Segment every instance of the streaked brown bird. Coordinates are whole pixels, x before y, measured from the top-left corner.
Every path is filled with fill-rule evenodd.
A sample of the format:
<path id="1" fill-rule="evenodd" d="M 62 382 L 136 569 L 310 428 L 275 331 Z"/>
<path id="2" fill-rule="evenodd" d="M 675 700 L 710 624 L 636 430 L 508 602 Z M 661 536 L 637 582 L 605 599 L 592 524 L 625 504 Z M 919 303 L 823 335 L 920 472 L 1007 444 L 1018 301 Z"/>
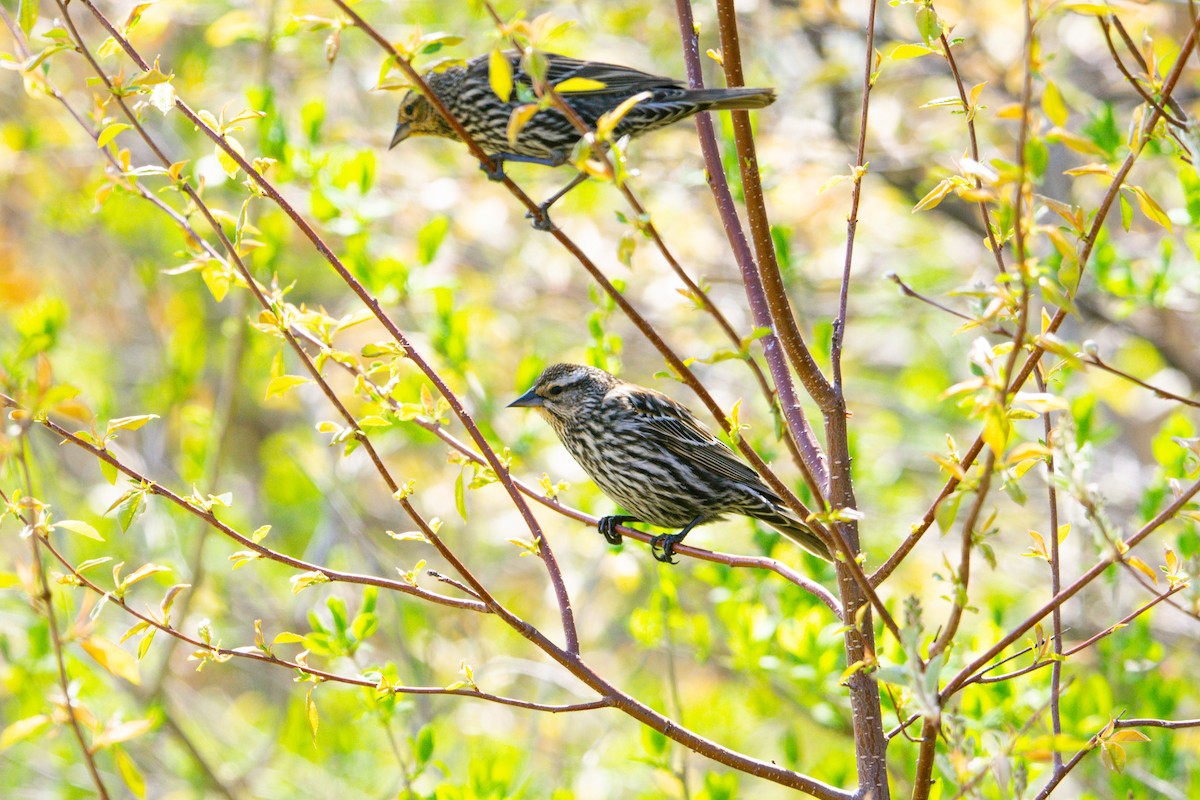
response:
<path id="1" fill-rule="evenodd" d="M 651 540 L 655 559 L 673 564 L 673 549 L 694 527 L 721 519 L 726 514 L 741 514 L 767 523 L 811 553 L 830 561 L 829 550 L 816 534 L 783 505 L 783 501 L 723 443 L 714 437 L 686 407 L 657 391 L 623 381 L 602 370 L 590 366 L 562 363 L 548 367 L 529 390 L 508 406 L 535 408 L 549 422 L 565 447 L 608 497 L 630 512 L 626 515 L 605 516 L 599 523 L 599 530 L 612 545 L 622 542 L 617 524 L 639 521 L 661 527 L 681 528 L 678 533 L 658 535 Z"/>
<path id="2" fill-rule="evenodd" d="M 501 181 L 504 161 L 526 162 L 554 166 L 565 164 L 581 135 L 568 118 L 556 109 L 539 110 L 521 129 L 514 142 L 509 142 L 508 127 L 513 110 L 533 99 L 532 80 L 522 67 L 519 52 L 505 53 L 513 73 L 513 91 L 507 103 L 498 96 L 489 82 L 489 56 L 478 56 L 463 65 L 425 74 L 424 80 L 482 149 L 498 163 L 488 177 Z M 627 99 L 646 91 L 649 96 L 631 108 L 614 128 L 615 137 L 635 137 L 703 111 L 764 108 L 776 99 L 773 88 L 688 89 L 682 82 L 622 66 L 574 59 L 561 55 L 545 53 L 548 64 L 546 80 L 552 87 L 575 77 L 580 88 L 561 92 L 562 99 L 593 129 L 600 117 Z M 419 91 L 411 90 L 402 98 L 391 148 L 412 136 L 427 135 L 455 139 L 460 138 L 437 110 Z M 544 211 L 586 177 L 582 174 L 540 206 L 543 220 L 549 220 Z"/>

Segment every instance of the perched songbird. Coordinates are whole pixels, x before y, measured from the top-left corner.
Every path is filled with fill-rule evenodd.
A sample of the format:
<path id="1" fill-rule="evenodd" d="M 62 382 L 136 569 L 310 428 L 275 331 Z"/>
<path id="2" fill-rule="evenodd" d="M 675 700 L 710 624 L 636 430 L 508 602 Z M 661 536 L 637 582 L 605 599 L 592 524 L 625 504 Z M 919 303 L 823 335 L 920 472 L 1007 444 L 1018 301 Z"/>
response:
<path id="1" fill-rule="evenodd" d="M 552 426 L 563 444 L 607 496 L 629 511 L 629 515 L 607 516 L 599 522 L 599 530 L 611 544 L 621 543 L 615 525 L 639 521 L 662 527 L 680 527 L 679 533 L 660 535 L 651 540 L 655 558 L 672 564 L 673 547 L 694 527 L 721 519 L 726 514 L 740 514 L 763 521 L 819 557 L 830 560 L 830 553 L 819 537 L 784 506 L 782 500 L 724 444 L 713 436 L 687 408 L 657 391 L 625 382 L 598 368 L 564 363 L 547 367 L 531 389 L 508 406 L 536 408 Z"/>
<path id="2" fill-rule="evenodd" d="M 581 134 L 566 116 L 554 108 L 538 111 L 521 129 L 514 142 L 509 142 L 508 127 L 513 110 L 529 102 L 533 95 L 531 78 L 521 67 L 519 52 L 505 53 L 512 70 L 513 90 L 507 103 L 492 89 L 488 56 L 476 57 L 463 65 L 425 74 L 424 80 L 482 149 L 498 163 L 490 178 L 501 180 L 504 160 L 557 166 L 565 164 Z M 562 99 L 593 129 L 600 117 L 634 95 L 648 91 L 649 96 L 632 107 L 614 128 L 614 137 L 637 136 L 703 111 L 764 108 L 776 99 L 772 88 L 689 89 L 679 80 L 656 76 L 627 67 L 586 61 L 545 53 L 548 64 L 546 81 L 554 87 L 570 79 L 580 79 L 561 92 Z M 416 134 L 458 139 L 453 129 L 421 93 L 412 89 L 402 99 L 391 147 Z M 542 211 L 582 180 L 582 176 L 542 205 Z"/>

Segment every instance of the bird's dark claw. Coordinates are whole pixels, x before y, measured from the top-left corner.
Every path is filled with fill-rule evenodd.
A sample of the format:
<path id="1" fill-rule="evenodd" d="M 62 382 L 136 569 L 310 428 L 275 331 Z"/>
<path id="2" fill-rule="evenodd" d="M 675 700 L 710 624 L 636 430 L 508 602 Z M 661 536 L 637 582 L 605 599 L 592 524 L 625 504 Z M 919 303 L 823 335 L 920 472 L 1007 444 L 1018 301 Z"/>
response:
<path id="1" fill-rule="evenodd" d="M 620 545 L 623 541 L 622 534 L 616 530 L 617 526 L 627 522 L 633 521 L 634 518 L 620 515 L 614 515 L 601 518 L 598 524 L 598 529 L 608 543 L 614 545 Z"/>
<path id="2" fill-rule="evenodd" d="M 687 532 L 683 533 L 671 534 L 663 534 L 656 536 L 651 539 L 651 545 L 653 557 L 657 560 L 663 563 L 674 564 L 679 563 L 673 559 L 675 545 L 682 541 Z"/>
<path id="3" fill-rule="evenodd" d="M 497 182 L 503 181 L 505 177 L 504 166 L 504 159 L 493 156 L 490 162 L 492 166 L 489 167 L 488 162 L 480 162 L 480 168 L 485 174 L 490 181 Z"/>
<path id="4" fill-rule="evenodd" d="M 532 227 L 536 230 L 547 232 L 552 231 L 555 227 L 551 220 L 548 211 L 548 204 L 542 204 L 538 209 L 537 214 L 531 211 L 526 213 L 525 218 L 532 220 Z"/>

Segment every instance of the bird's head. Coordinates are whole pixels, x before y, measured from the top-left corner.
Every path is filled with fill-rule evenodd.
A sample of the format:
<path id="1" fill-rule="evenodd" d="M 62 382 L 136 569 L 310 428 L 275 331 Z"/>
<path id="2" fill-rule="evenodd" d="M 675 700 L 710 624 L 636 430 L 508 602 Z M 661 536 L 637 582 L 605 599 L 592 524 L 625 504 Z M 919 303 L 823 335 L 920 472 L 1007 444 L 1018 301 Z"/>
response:
<path id="1" fill-rule="evenodd" d="M 456 138 L 453 130 L 426 97 L 416 90 L 409 90 L 402 99 L 398 113 L 397 122 L 389 148 L 393 148 L 411 136 L 426 135 Z"/>
<path id="2" fill-rule="evenodd" d="M 620 381 L 612 375 L 597 368 L 583 365 L 560 363 L 547 368 L 528 391 L 512 402 L 508 407 L 527 407 L 536 409 L 553 424 L 573 421 L 580 413 L 587 413 L 602 401 L 605 396 Z"/>

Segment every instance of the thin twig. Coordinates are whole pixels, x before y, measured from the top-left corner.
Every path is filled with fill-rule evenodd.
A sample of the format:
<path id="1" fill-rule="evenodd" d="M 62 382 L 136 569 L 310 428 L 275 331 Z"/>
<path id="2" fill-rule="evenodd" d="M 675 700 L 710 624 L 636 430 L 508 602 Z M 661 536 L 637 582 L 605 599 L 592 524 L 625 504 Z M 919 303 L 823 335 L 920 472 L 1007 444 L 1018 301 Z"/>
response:
<path id="1" fill-rule="evenodd" d="M 1088 586 L 1122 555 L 1114 551 L 1094 565 L 1071 584 L 1053 597 L 1011 630 L 990 648 L 970 662 L 945 684 L 941 692 L 941 698 L 948 698 L 961 689 L 969 678 L 1053 611 Z M 1176 516 L 1200 490 L 1200 480 L 1197 480 L 1136 532 L 1124 540 L 1120 549 L 1122 553 L 1131 549 Z"/>
<path id="2" fill-rule="evenodd" d="M 970 575 L 971 553 L 974 545 L 975 529 L 987 498 L 995 468 L 995 453 L 990 450 L 984 464 L 982 475 L 975 486 L 976 497 L 962 526 L 959 565 L 953 584 L 953 600 L 951 610 L 939 636 L 929 649 L 928 658 L 931 659 L 943 653 L 953 640 L 968 602 L 968 592 Z"/>
<path id="3" fill-rule="evenodd" d="M 248 659 L 296 671 L 325 681 L 370 688 L 380 688 L 379 682 L 359 677 L 346 676 L 312 667 L 307 664 L 281 658 L 269 652 L 244 648 L 233 649 L 216 646 L 191 636 L 147 614 L 138 611 L 121 598 L 99 586 L 77 570 L 64 555 L 43 539 L 43 544 L 80 584 L 100 596 L 107 596 L 109 603 L 117 606 L 130 615 L 159 631 L 215 657 Z M 572 704 L 544 704 L 492 694 L 475 689 L 450 689 L 442 687 L 386 685 L 386 690 L 396 694 L 427 695 L 454 695 L 472 697 L 524 709 L 557 713 L 591 710 L 610 707 L 612 702 L 604 698 L 597 700 Z"/>
<path id="4" fill-rule="evenodd" d="M 1055 481 L 1055 460 L 1052 449 L 1046 459 L 1047 479 L 1047 495 L 1049 518 L 1050 553 L 1049 564 L 1051 576 L 1050 596 L 1057 595 L 1061 590 L 1061 564 L 1059 527 L 1058 496 Z M 1052 613 L 1054 663 L 1051 670 L 1050 714 L 1053 734 L 1057 737 L 1062 734 L 1061 705 L 1062 660 L 1064 656 L 1062 645 L 1063 628 L 1061 607 L 1056 607 Z M 1053 428 L 1051 412 L 1047 411 L 1042 414 L 1045 447 L 1052 448 Z M 1053 752 L 1053 761 L 1055 772 L 1063 768 L 1062 752 L 1055 748 Z M 1046 392 L 1046 383 L 1040 367 L 1034 374 L 1040 392 Z"/>
<path id="5" fill-rule="evenodd" d="M 943 53 L 955 82 L 963 108 L 967 126 L 971 158 L 977 162 L 981 160 L 973 114 L 963 80 L 954 57 L 950 42 L 943 31 L 939 38 Z M 990 214 L 985 198 L 978 202 L 982 224 L 985 230 L 990 250 L 996 261 L 998 270 L 1001 274 L 1006 272 L 1002 248 L 996 237 L 990 218 Z M 974 175 L 974 184 L 976 189 L 982 189 L 982 182 L 978 175 Z"/>
<path id="6" fill-rule="evenodd" d="M 1096 354 L 1085 353 L 1080 356 L 1082 361 L 1128 381 L 1151 392 L 1159 398 L 1170 400 L 1195 408 L 1200 408 L 1200 400 L 1185 397 L 1148 383 L 1127 372 L 1113 366 L 1104 361 Z"/>
<path id="7" fill-rule="evenodd" d="M 1148 727 L 1170 729 L 1174 730 L 1200 727 L 1200 719 L 1168 720 L 1149 718 L 1131 718 L 1117 720 L 1114 725 L 1116 729 L 1142 727 Z"/>
<path id="8" fill-rule="evenodd" d="M 399 581 L 336 570 L 289 556 L 270 549 L 241 534 L 215 517 L 212 512 L 192 504 L 179 495 L 156 483 L 112 455 L 110 451 L 96 446 L 72 433 L 51 420 L 42 418 L 39 423 L 72 444 L 113 467 L 133 480 L 136 484 L 147 487 L 145 491 L 163 498 L 218 530 L 232 540 L 262 557 L 305 572 L 319 573 L 330 580 L 363 585 L 370 585 L 415 596 L 441 605 L 484 613 L 491 613 L 491 609 L 483 603 L 445 596 Z"/>
<path id="9" fill-rule="evenodd" d="M 38 600 L 45 613 L 51 645 L 54 655 L 58 679 L 69 724 L 79 747 L 82 759 L 101 800 L 106 800 L 110 797 L 95 760 L 94 753 L 86 741 L 76 711 L 76 703 L 72 695 L 72 689 L 66 666 L 63 640 L 53 606 L 53 597 L 40 552 L 41 547 L 49 547 L 46 540 L 38 529 L 40 521 L 20 514 L 21 520 L 30 532 L 30 545 L 39 586 Z M 26 486 L 26 496 L 32 500 L 34 495 L 28 461 L 26 436 L 28 427 L 22 429 L 19 459 Z M 11 505 L 8 497 L 0 489 L 0 497 L 6 505 Z M 36 514 L 36 509 L 30 509 Z"/>

